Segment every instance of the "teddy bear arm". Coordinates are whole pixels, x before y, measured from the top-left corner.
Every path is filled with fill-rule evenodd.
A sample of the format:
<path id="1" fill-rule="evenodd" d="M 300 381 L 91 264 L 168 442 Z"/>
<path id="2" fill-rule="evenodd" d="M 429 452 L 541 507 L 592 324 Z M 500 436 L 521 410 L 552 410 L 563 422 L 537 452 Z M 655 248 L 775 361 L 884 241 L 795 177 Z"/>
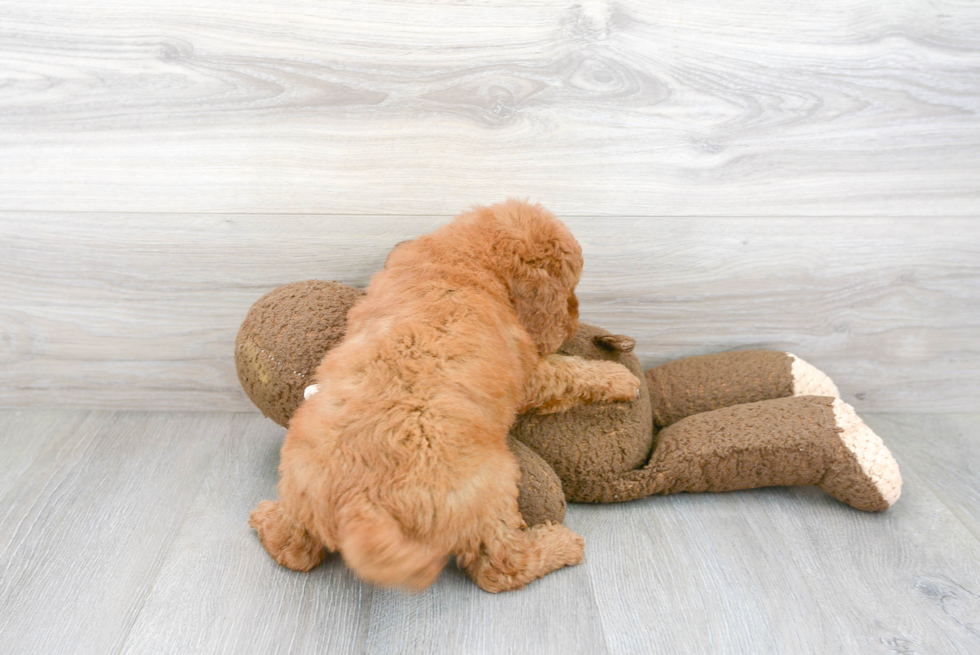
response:
<path id="1" fill-rule="evenodd" d="M 796 396 L 738 405 L 688 417 L 661 431 L 650 461 L 644 467 L 610 479 L 597 502 L 628 500 L 654 494 L 669 494 L 681 492 L 727 491 L 771 486 L 818 485 L 839 500 L 861 510 L 877 511 L 886 509 L 898 499 L 902 480 L 897 465 L 880 438 L 869 429 L 850 407 L 838 399 L 820 396 Z"/>
<path id="2" fill-rule="evenodd" d="M 829 377 L 811 365 L 789 353 L 763 350 L 748 350 L 689 357 L 649 369 L 645 373 L 651 394 L 655 426 L 666 427 L 688 416 L 734 405 L 790 396 L 811 395 L 839 397 L 839 392 Z"/>

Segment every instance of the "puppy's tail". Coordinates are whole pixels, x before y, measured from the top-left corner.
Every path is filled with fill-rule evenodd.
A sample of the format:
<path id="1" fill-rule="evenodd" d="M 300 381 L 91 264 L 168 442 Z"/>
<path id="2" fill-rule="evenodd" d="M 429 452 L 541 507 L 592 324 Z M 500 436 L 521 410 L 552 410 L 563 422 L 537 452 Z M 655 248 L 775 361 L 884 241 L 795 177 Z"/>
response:
<path id="1" fill-rule="evenodd" d="M 403 587 L 415 591 L 421 591 L 433 583 L 447 562 L 448 554 L 436 552 L 421 542 L 405 534 L 400 524 L 387 512 L 366 502 L 351 508 L 341 530 L 340 551 L 348 566 L 362 579 L 375 585 Z"/>

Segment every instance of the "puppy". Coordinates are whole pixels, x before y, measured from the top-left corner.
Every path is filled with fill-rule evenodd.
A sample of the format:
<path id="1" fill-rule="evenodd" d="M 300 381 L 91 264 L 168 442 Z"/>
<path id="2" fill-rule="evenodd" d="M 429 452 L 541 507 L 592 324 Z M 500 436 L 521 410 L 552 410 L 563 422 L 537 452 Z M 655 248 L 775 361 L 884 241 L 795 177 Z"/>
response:
<path id="1" fill-rule="evenodd" d="M 640 383 L 624 366 L 552 354 L 579 329 L 575 289 L 583 264 L 580 246 L 565 226 L 543 207 L 512 200 L 464 213 L 430 235 L 400 244 L 391 254 L 384 270 L 373 277 L 365 297 L 349 311 L 345 340 L 327 354 L 314 375 L 320 390 L 296 410 L 281 450 L 279 502 L 264 501 L 252 512 L 250 521 L 268 552 L 282 565 L 304 572 L 320 563 L 325 549 L 339 552 L 359 578 L 375 584 L 419 590 L 431 585 L 451 555 L 483 590 L 494 592 L 517 589 L 557 568 L 582 561 L 583 539 L 561 524 L 525 525 L 517 507 L 519 468 L 505 441 L 516 414 L 535 408 L 540 412 L 560 411 L 578 403 L 634 400 Z"/>

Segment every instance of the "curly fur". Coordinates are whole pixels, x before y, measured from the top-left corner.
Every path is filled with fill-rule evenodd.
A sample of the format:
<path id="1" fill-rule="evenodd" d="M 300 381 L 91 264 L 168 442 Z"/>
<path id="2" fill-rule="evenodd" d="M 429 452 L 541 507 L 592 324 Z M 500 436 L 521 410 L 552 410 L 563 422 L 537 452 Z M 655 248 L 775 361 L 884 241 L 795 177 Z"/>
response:
<path id="1" fill-rule="evenodd" d="M 485 591 L 513 590 L 553 570 L 582 560 L 583 539 L 559 523 L 526 527 L 517 506 L 519 468 L 505 441 L 517 413 L 533 407 L 554 412 L 578 402 L 632 400 L 640 383 L 625 367 L 551 354 L 578 329 L 578 308 L 574 291 L 583 263 L 580 247 L 566 227 L 541 206 L 510 200 L 493 206 L 474 208 L 432 234 L 399 245 L 349 314 L 345 340 L 327 354 L 315 374 L 320 391 L 299 407 L 292 419 L 281 453 L 279 502 L 263 501 L 250 518 L 263 544 L 281 565 L 305 571 L 322 561 L 323 548 L 339 552 L 358 576 L 371 583 L 422 589 L 433 582 L 451 555 Z"/>

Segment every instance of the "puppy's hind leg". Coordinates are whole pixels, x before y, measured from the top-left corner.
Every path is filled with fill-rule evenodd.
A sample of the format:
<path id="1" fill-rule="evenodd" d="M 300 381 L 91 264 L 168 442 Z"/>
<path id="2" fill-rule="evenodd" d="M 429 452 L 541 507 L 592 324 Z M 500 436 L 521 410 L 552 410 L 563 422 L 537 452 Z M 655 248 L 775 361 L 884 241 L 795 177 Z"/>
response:
<path id="1" fill-rule="evenodd" d="M 282 509 L 280 502 L 262 501 L 250 515 L 249 525 L 256 530 L 263 545 L 278 563 L 291 569 L 299 571 L 308 571 L 320 563 L 324 555 L 324 545 L 301 525 L 292 521 Z"/>
<path id="2" fill-rule="evenodd" d="M 530 527 L 507 526 L 513 521 L 496 521 L 469 552 L 457 554 L 457 562 L 481 589 L 493 593 L 519 589 L 530 582 L 564 566 L 581 563 L 584 550 L 584 539 L 560 523 L 548 522 Z M 517 513 L 516 520 L 518 524 L 522 523 Z"/>

